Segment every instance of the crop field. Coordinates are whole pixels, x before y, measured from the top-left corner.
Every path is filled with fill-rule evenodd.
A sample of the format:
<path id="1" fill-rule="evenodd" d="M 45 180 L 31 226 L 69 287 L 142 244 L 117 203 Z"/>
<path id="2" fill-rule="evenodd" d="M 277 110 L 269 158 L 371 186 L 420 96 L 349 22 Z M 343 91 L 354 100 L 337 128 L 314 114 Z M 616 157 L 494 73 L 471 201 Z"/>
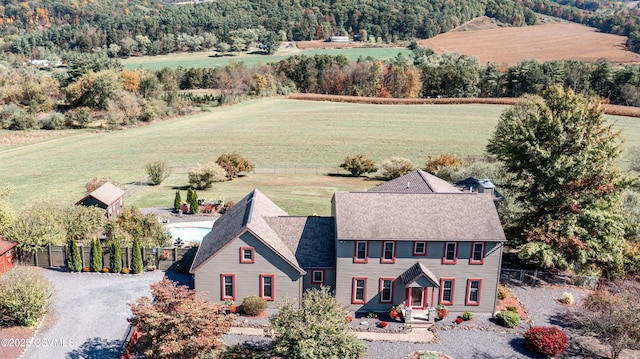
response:
<path id="1" fill-rule="evenodd" d="M 127 204 L 142 207 L 171 206 L 176 189 L 187 189 L 187 168 L 214 161 L 222 153 L 237 151 L 256 164 L 256 172 L 230 182 L 218 183 L 208 190 L 199 192 L 199 196 L 208 199 L 238 200 L 254 188 L 259 188 L 292 215 L 330 214 L 330 198 L 334 191 L 358 191 L 367 189 L 379 183 L 374 174 L 369 178 L 349 178 L 336 168 L 345 156 L 362 153 L 378 162 L 396 156 L 408 158 L 417 166 L 423 167 L 429 157 L 445 153 L 455 153 L 462 157 L 482 155 L 501 113 L 507 107 L 503 105 L 375 105 L 291 100 L 280 98 L 255 100 L 150 125 L 110 132 L 86 132 L 0 148 L 0 185 L 11 184 L 18 190 L 7 199 L 17 208 L 25 208 L 43 201 L 56 201 L 69 205 L 82 197 L 85 183 L 95 177 L 106 177 L 122 185 L 128 192 Z M 138 184 L 145 181 L 144 164 L 153 160 L 165 160 L 175 171 L 162 185 L 155 187 Z M 625 147 L 640 147 L 640 120 L 631 118 L 612 117 L 626 139 Z"/>
<path id="2" fill-rule="evenodd" d="M 541 62 L 553 60 L 580 60 L 593 62 L 603 58 L 615 63 L 640 63 L 640 55 L 626 50 L 624 46 L 626 37 L 598 32 L 597 29 L 573 23 L 550 23 L 546 24 L 524 27 L 510 27 L 483 29 L 468 31 L 454 31 L 442 34 L 429 39 L 418 41 L 422 46 L 429 47 L 438 53 L 447 52 L 457 52 L 461 54 L 478 57 L 482 63 L 493 62 L 501 64 L 514 65 L 521 61 L 528 59 L 535 59 Z"/>
<path id="3" fill-rule="evenodd" d="M 395 57 L 399 52 L 409 57 L 410 51 L 405 48 L 397 48 L 387 47 L 383 48 L 338 48 L 301 50 L 296 48 L 282 48 L 273 55 L 237 53 L 228 53 L 235 56 L 222 56 L 216 57 L 216 52 L 206 52 L 180 53 L 155 56 L 133 57 L 121 60 L 122 63 L 127 69 L 144 68 L 155 70 L 166 67 L 173 68 L 180 66 L 187 68 L 192 67 L 206 67 L 204 68 L 224 66 L 233 61 L 242 61 L 250 67 L 255 65 L 276 62 L 296 54 L 304 54 L 308 56 L 312 56 L 316 54 L 322 54 L 337 55 L 342 54 L 347 57 L 350 61 L 354 61 L 361 57 L 365 57 L 370 56 L 377 59 L 386 59 Z"/>

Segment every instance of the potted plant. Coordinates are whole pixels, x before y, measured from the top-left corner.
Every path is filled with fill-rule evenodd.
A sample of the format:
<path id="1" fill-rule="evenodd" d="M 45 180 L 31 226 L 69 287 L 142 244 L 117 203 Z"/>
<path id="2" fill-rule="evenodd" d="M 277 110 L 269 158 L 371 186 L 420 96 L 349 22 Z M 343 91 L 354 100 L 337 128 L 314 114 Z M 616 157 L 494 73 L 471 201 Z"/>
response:
<path id="1" fill-rule="evenodd" d="M 164 250 L 160 256 L 160 259 L 163 260 L 167 260 L 169 257 L 169 252 L 168 250 Z"/>
<path id="2" fill-rule="evenodd" d="M 228 309 L 230 313 L 235 313 L 237 308 L 236 307 L 233 300 L 225 300 L 225 305 Z"/>
<path id="3" fill-rule="evenodd" d="M 439 305 L 436 307 L 437 313 L 437 318 L 441 320 L 442 319 L 446 317 L 449 313 L 449 312 L 444 305 Z"/>
<path id="4" fill-rule="evenodd" d="M 402 320 L 402 312 L 396 306 L 392 306 L 389 312 L 389 315 L 390 319 L 395 320 Z"/>
<path id="5" fill-rule="evenodd" d="M 350 315 L 348 315 L 344 318 L 350 323 L 353 321 L 353 317 Z"/>

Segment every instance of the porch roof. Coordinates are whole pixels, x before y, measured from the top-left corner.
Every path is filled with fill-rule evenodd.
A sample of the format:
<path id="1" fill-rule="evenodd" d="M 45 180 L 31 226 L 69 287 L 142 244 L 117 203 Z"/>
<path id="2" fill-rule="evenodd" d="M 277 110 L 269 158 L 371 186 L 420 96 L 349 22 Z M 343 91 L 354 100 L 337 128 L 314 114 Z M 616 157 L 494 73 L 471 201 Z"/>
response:
<path id="1" fill-rule="evenodd" d="M 433 287 L 439 287 L 438 279 L 429 269 L 420 262 L 416 262 L 416 263 L 400 275 L 405 287 L 409 287 L 411 283 L 415 282 L 417 280 L 422 277 L 424 277 L 432 283 Z"/>

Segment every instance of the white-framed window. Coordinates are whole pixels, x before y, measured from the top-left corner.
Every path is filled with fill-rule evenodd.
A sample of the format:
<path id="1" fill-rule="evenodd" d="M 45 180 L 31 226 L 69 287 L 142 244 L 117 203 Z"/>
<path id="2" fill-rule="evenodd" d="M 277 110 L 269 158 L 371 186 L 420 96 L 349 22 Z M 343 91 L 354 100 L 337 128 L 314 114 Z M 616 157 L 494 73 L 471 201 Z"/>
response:
<path id="1" fill-rule="evenodd" d="M 364 277 L 354 277 L 352 285 L 352 304 L 365 304 L 366 300 L 367 286 L 368 278 Z"/>
<path id="2" fill-rule="evenodd" d="M 269 301 L 274 300 L 275 296 L 275 275 L 271 274 L 260 274 L 260 297 Z"/>
<path id="3" fill-rule="evenodd" d="M 379 287 L 380 303 L 391 303 L 393 300 L 393 285 L 394 279 L 392 278 L 380 278 Z"/>
<path id="4" fill-rule="evenodd" d="M 393 241 L 384 241 L 382 245 L 382 250 L 381 263 L 395 263 L 395 242 Z"/>
<path id="5" fill-rule="evenodd" d="M 235 274 L 221 274 L 221 300 L 235 300 Z"/>
<path id="6" fill-rule="evenodd" d="M 484 264 L 485 247 L 485 243 L 483 242 L 473 242 L 472 245 L 472 252 L 470 256 L 470 264 Z"/>
<path id="7" fill-rule="evenodd" d="M 368 242 L 366 241 L 356 241 L 354 247 L 354 263 L 367 263 L 368 261 Z"/>
<path id="8" fill-rule="evenodd" d="M 455 280 L 454 278 L 442 278 L 441 281 L 440 300 L 440 304 L 445 305 L 453 305 L 454 298 Z"/>
<path id="9" fill-rule="evenodd" d="M 467 282 L 467 290 L 466 301 L 465 305 L 470 306 L 480 306 L 480 300 L 482 284 L 482 279 L 470 278 Z"/>
<path id="10" fill-rule="evenodd" d="M 324 272 L 326 272 L 322 269 L 315 269 L 311 271 L 311 284 L 324 284 Z"/>
<path id="11" fill-rule="evenodd" d="M 442 264 L 456 264 L 457 262 L 457 242 L 446 242 L 444 248 L 444 252 L 443 257 Z"/>
<path id="12" fill-rule="evenodd" d="M 244 247 L 240 247 L 240 263 L 255 263 L 255 248 L 250 246 L 242 246 Z"/>
<path id="13" fill-rule="evenodd" d="M 416 241 L 414 242 L 413 243 L 413 251 L 412 255 L 415 256 L 426 256 L 427 252 L 427 243 L 424 241 Z"/>

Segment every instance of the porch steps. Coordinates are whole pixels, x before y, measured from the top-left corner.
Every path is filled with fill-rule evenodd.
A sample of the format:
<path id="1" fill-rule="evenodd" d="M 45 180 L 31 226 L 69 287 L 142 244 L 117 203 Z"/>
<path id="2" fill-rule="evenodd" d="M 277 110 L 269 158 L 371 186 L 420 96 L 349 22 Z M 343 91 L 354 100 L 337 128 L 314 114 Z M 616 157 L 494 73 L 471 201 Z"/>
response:
<path id="1" fill-rule="evenodd" d="M 412 320 L 407 323 L 407 324 L 411 325 L 412 328 L 429 328 L 434 324 L 431 322 L 429 322 L 427 317 L 425 316 L 415 316 L 410 319 Z"/>

